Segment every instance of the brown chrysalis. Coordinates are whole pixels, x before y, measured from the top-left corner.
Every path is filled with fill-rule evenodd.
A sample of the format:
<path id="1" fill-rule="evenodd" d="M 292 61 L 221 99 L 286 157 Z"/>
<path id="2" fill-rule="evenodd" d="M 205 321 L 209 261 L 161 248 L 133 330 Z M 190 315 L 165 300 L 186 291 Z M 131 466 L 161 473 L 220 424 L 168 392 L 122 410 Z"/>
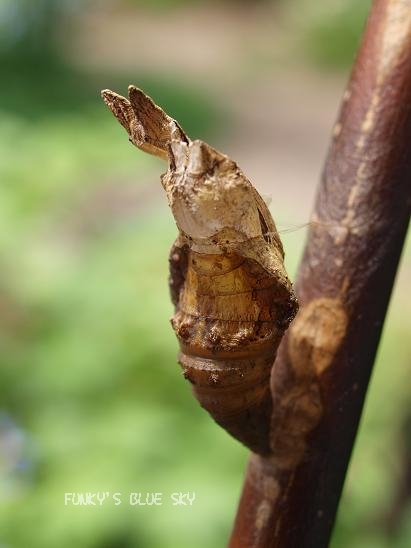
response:
<path id="1" fill-rule="evenodd" d="M 189 139 L 177 122 L 164 113 L 148 96 L 134 86 L 129 86 L 129 100 L 109 90 L 102 91 L 102 97 L 115 116 L 128 132 L 130 140 L 138 148 L 167 160 L 169 169 L 160 177 L 180 234 L 170 252 L 170 290 L 175 309 L 172 325 L 180 343 L 179 362 L 200 403 L 220 425 L 255 452 L 266 454 L 270 452 L 268 434 L 271 411 L 270 373 L 281 338 L 297 311 L 297 301 L 284 267 L 284 252 L 273 220 L 265 203 L 233 160 L 201 141 Z"/>

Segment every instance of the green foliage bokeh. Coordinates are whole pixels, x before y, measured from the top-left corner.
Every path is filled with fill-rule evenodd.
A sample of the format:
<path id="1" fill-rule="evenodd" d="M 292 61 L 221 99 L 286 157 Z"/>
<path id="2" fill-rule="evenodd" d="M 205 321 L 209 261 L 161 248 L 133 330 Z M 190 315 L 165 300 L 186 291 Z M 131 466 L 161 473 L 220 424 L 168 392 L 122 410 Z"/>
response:
<path id="1" fill-rule="evenodd" d="M 217 427 L 193 399 L 176 362 L 177 345 L 168 321 L 172 311 L 167 285 L 167 256 L 176 231 L 166 203 L 151 198 L 164 165 L 127 145 L 127 137 L 98 98 L 101 86 L 124 90 L 130 75 L 83 73 L 64 63 L 56 53 L 52 34 L 47 31 L 56 22 L 55 2 L 43 2 L 45 19 L 18 41 L 4 42 L 0 53 L 3 81 L 0 92 L 0 546 L 7 548 L 67 547 L 92 548 L 148 547 L 152 548 L 211 547 L 224 545 L 233 520 L 248 452 Z M 333 546 L 408 547 L 411 533 L 405 518 L 395 539 L 385 537 L 379 519 L 389 505 L 398 482 L 401 463 L 398 441 L 404 416 L 408 413 L 410 346 L 404 314 L 406 300 L 397 298 L 393 315 L 389 317 L 333 540 Z M 214 136 L 221 128 L 221 113 L 197 87 L 157 74 L 139 76 L 139 83 L 195 137 Z M 313 59 L 335 65 L 349 62 L 346 54 L 363 23 L 363 9 L 355 10 L 351 1 L 351 11 L 341 18 L 322 19 L 306 31 Z M 65 505 L 64 493 L 110 492 L 102 507 Z M 295 273 L 304 237 L 299 233 L 283 236 L 290 273 Z M 162 507 L 130 506 L 128 499 L 130 492 L 163 493 Z M 193 507 L 172 506 L 171 493 L 196 492 Z M 30 2 L 20 2 L 21 13 L 33 14 Z M 122 505 L 114 506 L 113 494 L 121 492 Z M 409 269 L 409 250 L 404 261 Z"/>

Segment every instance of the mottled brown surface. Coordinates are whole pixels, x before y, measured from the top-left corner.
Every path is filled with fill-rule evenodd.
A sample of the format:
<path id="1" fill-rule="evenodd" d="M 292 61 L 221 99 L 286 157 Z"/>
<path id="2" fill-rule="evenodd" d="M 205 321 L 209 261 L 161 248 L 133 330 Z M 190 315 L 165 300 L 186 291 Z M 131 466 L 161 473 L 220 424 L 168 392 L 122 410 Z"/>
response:
<path id="1" fill-rule="evenodd" d="M 180 342 L 181 352 L 179 360 L 186 378 L 191 382 L 198 401 L 220 425 L 254 451 L 265 454 L 269 453 L 269 428 L 271 413 L 270 373 L 281 338 L 293 315 L 294 309 L 283 287 L 257 263 L 238 254 L 202 254 L 191 252 L 184 285 L 182 286 L 172 324 Z M 172 288 L 176 285 L 172 276 Z"/>
<path id="2" fill-rule="evenodd" d="M 296 288 L 302 310 L 281 345 L 272 375 L 273 415 L 270 435 L 273 453 L 268 459 L 252 455 L 230 544 L 231 547 L 323 548 L 328 544 L 347 467 L 410 215 L 411 165 L 411 0 L 377 0 L 374 4 L 358 59 L 345 95 L 339 119 L 334 128 L 332 142 L 318 194 L 307 244 Z"/>
<path id="3" fill-rule="evenodd" d="M 127 132 L 132 143 L 140 149 L 168 160 L 168 170 L 160 178 L 180 233 L 170 253 L 170 290 L 176 313 L 171 322 L 180 343 L 179 359 L 185 378 L 190 381 L 199 402 L 222 427 L 252 450 L 261 454 L 270 454 L 269 434 L 272 406 L 270 387 L 270 374 L 279 343 L 295 314 L 298 305 L 284 266 L 284 251 L 274 222 L 266 204 L 236 164 L 228 157 L 199 140 L 191 141 L 177 124 L 138 88 L 130 86 L 128 99 L 106 89 L 102 93 L 104 101 Z"/>

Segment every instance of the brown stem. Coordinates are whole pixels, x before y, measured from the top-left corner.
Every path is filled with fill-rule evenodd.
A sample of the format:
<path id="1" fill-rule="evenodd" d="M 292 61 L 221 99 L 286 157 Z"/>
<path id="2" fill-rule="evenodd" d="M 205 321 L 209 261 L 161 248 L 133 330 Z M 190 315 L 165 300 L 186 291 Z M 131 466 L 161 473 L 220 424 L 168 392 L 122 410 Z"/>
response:
<path id="1" fill-rule="evenodd" d="M 360 50 L 334 131 L 332 141 L 316 201 L 311 228 L 296 287 L 301 310 L 282 343 L 273 371 L 271 384 L 274 411 L 271 432 L 272 457 L 264 458 L 252 454 L 230 544 L 231 548 L 245 547 L 322 548 L 328 544 L 391 292 L 410 216 L 411 146 L 411 0 L 375 0 L 369 18 Z"/>
<path id="2" fill-rule="evenodd" d="M 411 413 L 409 408 L 402 418 L 402 422 L 399 434 L 394 448 L 399 457 L 399 461 L 400 469 L 396 479 L 396 483 L 393 495 L 391 498 L 389 510 L 379 517 L 379 526 L 386 532 L 389 537 L 395 537 L 400 530 L 408 511 L 411 500 Z"/>

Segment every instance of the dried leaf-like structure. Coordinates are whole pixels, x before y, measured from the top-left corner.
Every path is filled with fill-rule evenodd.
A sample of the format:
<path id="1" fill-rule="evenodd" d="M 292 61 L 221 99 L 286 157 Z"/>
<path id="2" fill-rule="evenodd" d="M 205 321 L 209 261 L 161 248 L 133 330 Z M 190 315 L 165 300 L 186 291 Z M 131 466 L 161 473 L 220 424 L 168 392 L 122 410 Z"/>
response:
<path id="1" fill-rule="evenodd" d="M 283 264 L 284 253 L 274 222 L 265 203 L 234 161 L 200 140 L 190 141 L 177 122 L 166 115 L 142 90 L 129 86 L 129 100 L 108 90 L 102 92 L 103 99 L 128 133 L 131 142 L 140 149 L 168 160 L 168 169 L 161 179 L 180 234 L 170 253 L 170 290 L 175 309 L 172 324 L 180 343 L 179 361 L 200 403 L 220 425 L 252 450 L 261 454 L 269 453 L 269 425 L 271 413 L 270 374 L 280 340 L 297 310 L 297 303 Z"/>

